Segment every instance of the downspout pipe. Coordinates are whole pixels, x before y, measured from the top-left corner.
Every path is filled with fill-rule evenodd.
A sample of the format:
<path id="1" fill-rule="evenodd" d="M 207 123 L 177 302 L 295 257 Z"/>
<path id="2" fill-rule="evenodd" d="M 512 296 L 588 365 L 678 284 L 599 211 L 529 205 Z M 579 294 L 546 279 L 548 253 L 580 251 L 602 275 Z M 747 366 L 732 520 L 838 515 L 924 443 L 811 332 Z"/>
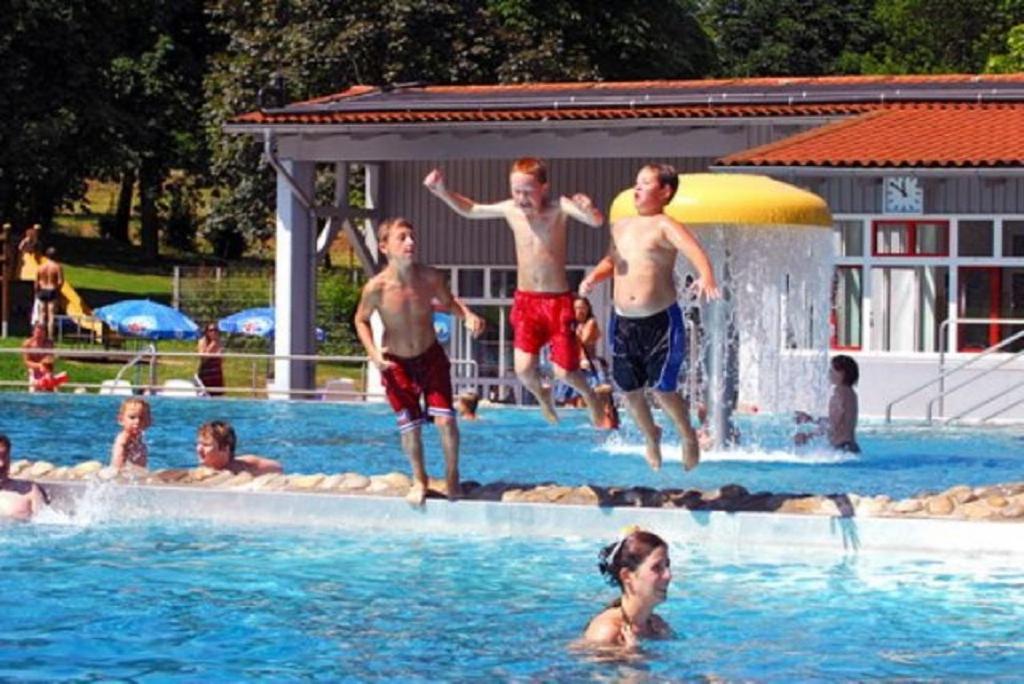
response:
<path id="1" fill-rule="evenodd" d="M 273 132 L 269 129 L 264 129 L 264 145 L 263 158 L 285 181 L 302 206 L 312 215 L 314 211 L 314 206 L 312 200 L 298 184 L 293 177 L 284 167 L 276 156 L 274 149 L 275 138 Z"/>

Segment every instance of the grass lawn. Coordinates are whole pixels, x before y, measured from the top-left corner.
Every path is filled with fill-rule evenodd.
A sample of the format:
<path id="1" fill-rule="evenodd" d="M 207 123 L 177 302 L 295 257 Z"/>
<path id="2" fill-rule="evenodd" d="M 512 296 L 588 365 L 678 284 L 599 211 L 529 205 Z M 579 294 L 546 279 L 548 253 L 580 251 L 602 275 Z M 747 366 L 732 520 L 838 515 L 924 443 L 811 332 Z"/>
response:
<path id="1" fill-rule="evenodd" d="M 105 360 L 89 361 L 59 357 L 55 365 L 56 371 L 67 371 L 70 383 L 97 384 L 113 379 L 128 359 L 123 358 L 109 358 Z M 231 393 L 231 396 L 263 396 L 262 390 L 266 387 L 268 363 L 266 359 L 238 359 L 226 358 L 224 364 L 225 380 L 228 387 L 256 387 L 256 392 Z M 1 350 L 20 348 L 24 338 L 0 339 L 0 380 L 17 382 L 20 386 L 0 386 L 0 391 L 25 391 L 26 373 L 21 354 Z M 171 379 L 191 379 L 196 370 L 197 360 L 193 358 L 162 358 L 157 365 L 156 385 Z M 350 378 L 355 380 L 357 387 L 361 387 L 361 367 L 350 364 L 319 362 L 316 368 L 316 385 L 321 388 L 329 379 Z M 157 343 L 158 352 L 195 352 L 195 342 L 170 340 Z M 137 370 L 129 370 L 123 377 L 134 384 L 148 384 L 148 366 L 143 365 Z M 252 340 L 242 342 L 239 348 L 229 348 L 230 352 L 259 353 L 264 350 L 252 347 Z M 100 347 L 87 348 L 100 356 L 104 353 Z M 128 349 L 135 349 L 139 342 L 129 340 Z"/>

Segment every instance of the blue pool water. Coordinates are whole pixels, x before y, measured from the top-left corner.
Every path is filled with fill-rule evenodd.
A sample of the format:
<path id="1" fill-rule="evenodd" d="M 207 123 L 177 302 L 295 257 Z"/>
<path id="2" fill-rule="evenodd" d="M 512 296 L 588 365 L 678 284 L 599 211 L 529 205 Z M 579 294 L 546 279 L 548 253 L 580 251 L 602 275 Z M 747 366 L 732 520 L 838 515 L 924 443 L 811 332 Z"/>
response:
<path id="1" fill-rule="evenodd" d="M 961 484 L 979 485 L 1024 480 L 1024 428 L 947 429 L 865 422 L 858 432 L 864 453 L 856 456 L 812 449 L 795 449 L 791 444 L 792 425 L 784 417 L 742 416 L 738 420 L 746 444 L 740 449 L 706 454 L 700 467 L 688 474 L 681 470 L 677 438 L 668 431 L 665 468 L 657 474 L 644 463 L 641 436 L 628 418 L 621 433 L 610 435 L 587 428 L 582 411 L 562 411 L 562 424 L 552 427 L 543 422 L 536 410 L 482 407 L 480 421 L 462 423 L 462 478 L 481 482 L 506 481 L 511 482 L 713 488 L 735 482 L 753 491 L 883 494 L 900 497 Z M 377 473 L 408 470 L 390 410 L 383 404 L 358 405 L 317 402 L 213 401 L 156 398 L 152 400 L 155 425 L 147 432 L 152 468 L 195 466 L 194 431 L 202 421 L 219 418 L 235 424 L 241 453 L 256 453 L 282 460 L 288 472 L 350 472 Z M 42 458 L 64 465 L 91 459 L 109 460 L 109 449 L 118 429 L 115 421 L 118 397 L 12 394 L 0 394 L 0 430 L 13 438 L 15 458 Z M 434 429 L 425 429 L 428 468 L 435 477 L 442 474 L 440 446 Z"/>
<path id="2" fill-rule="evenodd" d="M 494 539 L 310 532 L 296 529 L 139 522 L 80 527 L 59 519 L 29 524 L 0 524 L 0 577 L 0 679 L 237 681 L 242 680 L 554 681 L 607 680 L 673 681 L 703 679 L 782 681 L 890 679 L 987 680 L 1017 678 L 1024 667 L 1024 576 L 1020 568 L 960 561 L 791 552 L 770 556 L 758 550 L 727 551 L 672 545 L 674 578 L 668 601 L 658 610 L 679 633 L 675 640 L 646 643 L 642 656 L 629 662 L 607 662 L 570 647 L 588 620 L 614 593 L 597 575 L 595 542 L 525 538 Z"/>

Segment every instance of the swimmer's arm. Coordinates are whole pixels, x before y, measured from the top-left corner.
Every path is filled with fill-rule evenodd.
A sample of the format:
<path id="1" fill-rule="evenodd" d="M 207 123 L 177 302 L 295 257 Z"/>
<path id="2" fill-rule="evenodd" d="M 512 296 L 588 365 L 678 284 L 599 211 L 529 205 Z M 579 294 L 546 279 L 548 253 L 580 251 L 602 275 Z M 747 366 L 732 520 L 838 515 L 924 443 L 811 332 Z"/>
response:
<path id="1" fill-rule="evenodd" d="M 123 468 L 126 462 L 126 448 L 127 434 L 121 431 L 115 439 L 111 452 L 111 465 L 114 469 L 119 470 Z"/>
<path id="2" fill-rule="evenodd" d="M 611 277 L 614 272 L 614 258 L 609 254 L 602 259 L 589 274 L 583 278 L 578 289 L 578 293 L 582 296 L 588 296 L 597 284 Z"/>
<path id="3" fill-rule="evenodd" d="M 601 227 L 604 223 L 604 215 L 593 203 L 590 197 L 581 193 L 576 193 L 571 198 L 563 196 L 560 199 L 560 208 L 562 212 L 582 223 L 595 227 Z"/>
<path id="4" fill-rule="evenodd" d="M 425 178 L 423 184 L 429 191 L 440 199 L 459 215 L 469 219 L 481 219 L 504 218 L 512 205 L 512 200 L 507 200 L 493 204 L 480 204 L 475 201 L 460 194 L 450 190 L 445 186 L 443 174 L 439 169 L 434 169 Z"/>
<path id="5" fill-rule="evenodd" d="M 616 620 L 604 619 L 599 615 L 588 626 L 583 637 L 586 642 L 596 645 L 613 646 L 623 646 L 625 641 L 622 626 Z"/>
<path id="6" fill-rule="evenodd" d="M 390 364 L 383 356 L 383 349 L 378 349 L 374 341 L 370 318 L 379 305 L 380 300 L 379 287 L 375 279 L 371 279 L 363 288 L 360 300 L 355 314 L 354 321 L 357 335 L 371 361 L 381 370 L 385 370 Z"/>
<path id="7" fill-rule="evenodd" d="M 678 251 L 689 260 L 698 271 L 699 276 L 690 287 L 699 298 L 703 294 L 708 300 L 720 298 L 720 294 L 710 260 L 705 250 L 687 228 L 681 224 L 666 216 L 661 220 L 662 236 Z"/>
<path id="8" fill-rule="evenodd" d="M 443 307 L 451 310 L 454 315 L 463 319 L 466 327 L 470 330 L 474 337 L 479 337 L 483 332 L 486 326 L 486 321 L 477 315 L 460 299 L 453 296 L 448 288 L 440 271 L 434 269 L 432 275 L 434 287 L 434 296 Z"/>
<path id="9" fill-rule="evenodd" d="M 31 515 L 34 516 L 40 512 L 50 502 L 44 489 L 37 484 L 33 483 L 30 493 L 30 505 Z"/>
<path id="10" fill-rule="evenodd" d="M 255 476 L 273 473 L 283 473 L 283 468 L 279 461 L 268 458 L 255 455 L 243 455 L 235 457 L 235 460 L 244 463 L 251 474 Z"/>
<path id="11" fill-rule="evenodd" d="M 600 340 L 600 332 L 596 320 L 592 318 L 585 322 L 581 328 L 579 339 L 581 343 L 586 345 L 595 344 Z"/>

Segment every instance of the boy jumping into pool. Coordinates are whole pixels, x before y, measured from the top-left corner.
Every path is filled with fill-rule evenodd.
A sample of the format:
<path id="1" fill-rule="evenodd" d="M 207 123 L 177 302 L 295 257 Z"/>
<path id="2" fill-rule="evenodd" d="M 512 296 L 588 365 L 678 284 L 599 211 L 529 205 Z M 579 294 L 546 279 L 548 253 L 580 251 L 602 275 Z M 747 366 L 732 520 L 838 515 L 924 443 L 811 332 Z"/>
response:
<path id="1" fill-rule="evenodd" d="M 634 189 L 634 202 L 638 215 L 617 220 L 611 228 L 610 252 L 580 284 L 580 294 L 586 296 L 596 284 L 614 274 L 614 309 L 609 328 L 609 338 L 612 344 L 612 374 L 645 438 L 647 462 L 657 471 L 662 463 L 661 445 L 662 429 L 655 424 L 644 390 L 650 386 L 658 402 L 675 425 L 683 441 L 682 462 L 687 471 L 699 464 L 699 439 L 689 419 L 689 404 L 678 392 L 678 378 L 686 353 L 686 334 L 673 275 L 677 252 L 687 258 L 700 274 L 690 287 L 698 297 L 717 298 L 719 293 L 712 267 L 706 252 L 686 227 L 664 214 L 664 208 L 678 189 L 678 176 L 673 166 L 650 163 L 639 170 Z"/>
<path id="2" fill-rule="evenodd" d="M 356 330 L 368 356 L 381 372 L 388 400 L 397 415 L 402 445 L 412 467 L 413 485 L 406 499 L 414 505 L 422 505 L 426 497 L 428 480 L 424 464 L 421 427 L 425 420 L 421 398 L 425 398 L 428 414 L 439 429 L 446 462 L 446 487 L 449 500 L 458 498 L 460 487 L 458 464 L 459 436 L 453 405 L 449 358 L 435 337 L 433 318 L 435 301 L 465 320 L 465 324 L 476 337 L 483 332 L 485 322 L 451 294 L 440 271 L 416 262 L 414 228 L 407 219 L 397 218 L 382 223 L 378 229 L 378 244 L 387 261 L 387 266 L 364 286 L 355 317 Z M 370 320 L 375 311 L 379 313 L 383 326 L 382 344 L 379 348 L 374 341 Z"/>
<path id="3" fill-rule="evenodd" d="M 469 219 L 504 218 L 512 231 L 515 242 L 517 265 L 517 287 L 510 319 L 514 332 L 514 363 L 516 373 L 521 382 L 537 400 L 544 416 L 550 423 L 558 422 L 550 389 L 543 386 L 538 367 L 539 353 L 544 345 L 549 344 L 556 377 L 571 386 L 583 397 L 595 426 L 604 426 L 604 414 L 601 403 L 579 368 L 580 351 L 573 329 L 573 295 L 569 290 L 566 268 L 567 234 L 567 216 L 594 227 L 603 226 L 604 216 L 586 195 L 578 194 L 551 202 L 548 192 L 547 168 L 542 160 L 523 157 L 512 164 L 510 175 L 511 198 L 494 204 L 480 204 L 446 188 L 441 170 L 433 169 L 424 180 L 424 185 L 458 214 Z"/>

